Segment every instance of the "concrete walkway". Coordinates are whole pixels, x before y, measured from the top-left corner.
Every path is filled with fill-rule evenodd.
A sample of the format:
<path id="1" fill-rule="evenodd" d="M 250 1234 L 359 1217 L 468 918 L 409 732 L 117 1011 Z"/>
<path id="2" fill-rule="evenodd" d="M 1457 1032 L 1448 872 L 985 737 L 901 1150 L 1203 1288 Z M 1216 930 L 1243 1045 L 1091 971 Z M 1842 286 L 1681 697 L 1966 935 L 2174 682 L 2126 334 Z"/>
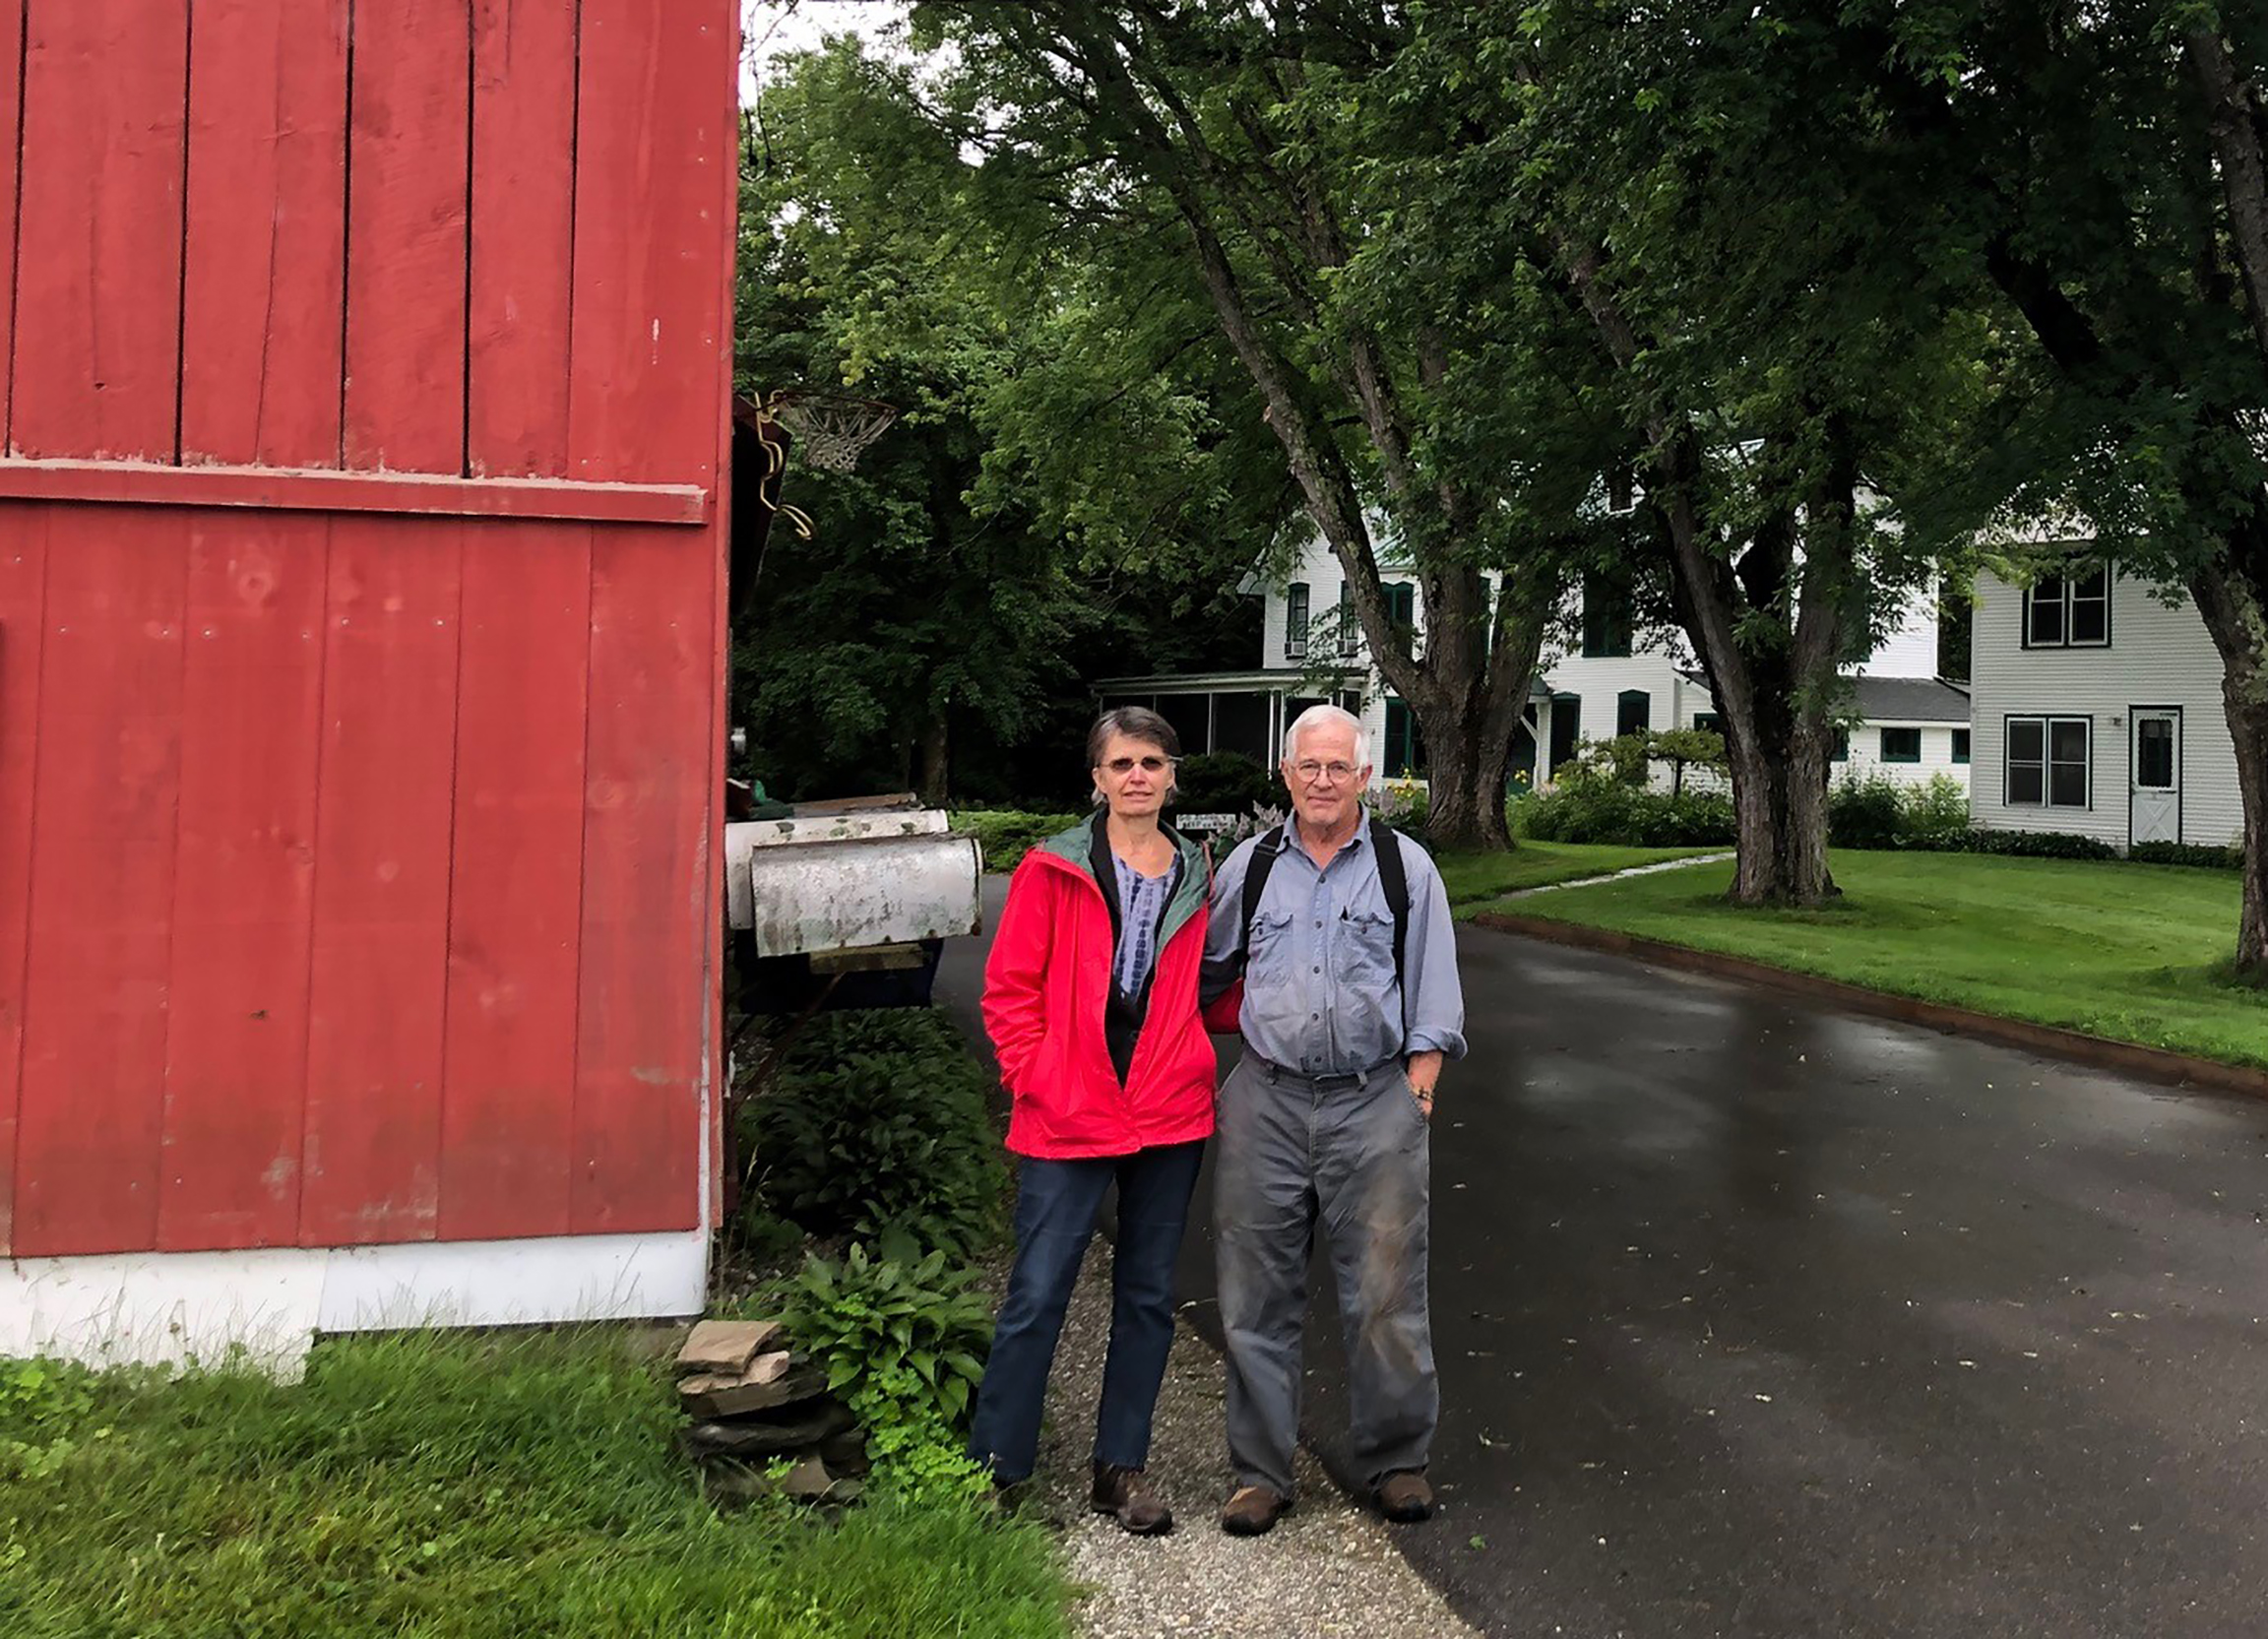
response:
<path id="1" fill-rule="evenodd" d="M 1711 864 L 1731 860 L 1735 856 L 1732 851 L 1726 851 L 1677 858 L 1560 882 L 1514 890 L 1486 903 L 1493 904 L 1503 901 L 1527 899 L 1542 895 L 1633 877 L 1640 877 L 1693 866 Z"/>
<path id="2" fill-rule="evenodd" d="M 1468 1621 L 1488 1634 L 1796 1637 L 2259 1635 L 2268 1624 L 2268 1106 L 2143 1086 L 1922 1030 L 1845 1016 L 1785 996 L 1476 929 L 1460 929 L 1474 1053 L 1445 1078 L 1435 1134 L 1434 1319 L 1448 1410 L 1433 1469 L 1445 1515 L 1393 1539 Z M 1309 1438 L 1330 1462 L 1344 1403 L 1328 1295 L 1310 1330 Z M 1201 1331 L 1211 1319 L 1209 1238 L 1191 1233 L 1181 1278 Z M 975 943 L 949 957 L 947 1001 L 974 1003 Z"/>

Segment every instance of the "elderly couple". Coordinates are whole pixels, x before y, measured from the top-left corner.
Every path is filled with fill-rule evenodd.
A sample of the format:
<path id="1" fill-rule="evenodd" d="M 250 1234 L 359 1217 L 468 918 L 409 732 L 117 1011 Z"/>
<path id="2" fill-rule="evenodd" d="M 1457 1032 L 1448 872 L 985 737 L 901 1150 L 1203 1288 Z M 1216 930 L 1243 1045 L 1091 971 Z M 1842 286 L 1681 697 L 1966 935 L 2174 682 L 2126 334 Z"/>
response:
<path id="1" fill-rule="evenodd" d="M 1094 1454 L 1092 1506 L 1138 1535 L 1169 1531 L 1172 1514 L 1145 1472 L 1154 1410 L 1174 1329 L 1173 1272 L 1206 1138 L 1219 1134 L 1213 1208 L 1227 1362 L 1228 1449 L 1236 1484 L 1220 1518 L 1231 1535 L 1264 1534 L 1292 1504 L 1308 1258 L 1318 1227 L 1328 1240 L 1345 1331 L 1354 1458 L 1387 1519 L 1421 1521 L 1434 1509 L 1425 1470 L 1439 1404 L 1427 1310 L 1428 1132 L 1442 1061 L 1464 1053 L 1462 1001 L 1445 890 L 1424 851 L 1365 815 L 1360 799 L 1372 772 L 1360 723 L 1337 707 L 1316 706 L 1291 725 L 1281 770 L 1295 812 L 1287 824 L 1236 848 L 1211 882 L 1201 851 L 1162 824 L 1180 749 L 1173 728 L 1150 710 L 1113 709 L 1097 722 L 1088 743 L 1097 813 L 1030 853 L 1015 873 L 988 965 L 982 1010 L 1013 1103 L 1007 1145 L 1020 1159 L 1015 1263 L 974 1418 L 970 1452 L 1005 1489 L 1035 1468 L 1045 1385 L 1072 1288 L 1108 1186 L 1119 1189 L 1112 1317 Z M 1219 1092 L 1207 1026 L 1242 1034 L 1244 1053 Z"/>

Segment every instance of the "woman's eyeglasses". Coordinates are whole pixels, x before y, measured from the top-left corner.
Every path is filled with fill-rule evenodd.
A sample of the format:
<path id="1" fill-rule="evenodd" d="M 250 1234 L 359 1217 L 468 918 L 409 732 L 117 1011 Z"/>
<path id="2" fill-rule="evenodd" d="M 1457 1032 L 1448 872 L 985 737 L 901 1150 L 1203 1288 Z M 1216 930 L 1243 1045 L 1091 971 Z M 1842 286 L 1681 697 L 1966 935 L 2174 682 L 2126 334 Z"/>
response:
<path id="1" fill-rule="evenodd" d="M 1171 766 L 1173 760 L 1161 755 L 1149 755 L 1140 758 L 1120 757 L 1109 760 L 1101 765 L 1107 772 L 1122 778 L 1138 767 L 1146 773 L 1154 775 L 1162 773 Z"/>

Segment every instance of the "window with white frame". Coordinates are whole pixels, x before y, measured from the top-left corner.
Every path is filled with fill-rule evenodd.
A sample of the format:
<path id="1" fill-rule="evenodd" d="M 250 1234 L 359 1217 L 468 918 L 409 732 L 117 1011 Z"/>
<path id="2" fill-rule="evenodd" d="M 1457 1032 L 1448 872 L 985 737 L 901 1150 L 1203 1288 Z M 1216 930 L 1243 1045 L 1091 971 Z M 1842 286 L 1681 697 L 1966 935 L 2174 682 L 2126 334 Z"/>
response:
<path id="1" fill-rule="evenodd" d="M 2029 648 L 2108 647 L 2110 641 L 2110 596 L 2111 575 L 2105 564 L 2067 576 L 2045 577 L 2024 593 L 2024 645 Z"/>
<path id="2" fill-rule="evenodd" d="M 2009 718 L 2005 724 L 2005 805 L 2078 809 L 2091 807 L 2092 719 L 2039 716 Z"/>
<path id="3" fill-rule="evenodd" d="M 1306 652 L 1309 618 L 1310 590 L 1307 584 L 1294 582 L 1289 586 L 1287 597 L 1285 651 L 1287 658 L 1303 658 Z"/>

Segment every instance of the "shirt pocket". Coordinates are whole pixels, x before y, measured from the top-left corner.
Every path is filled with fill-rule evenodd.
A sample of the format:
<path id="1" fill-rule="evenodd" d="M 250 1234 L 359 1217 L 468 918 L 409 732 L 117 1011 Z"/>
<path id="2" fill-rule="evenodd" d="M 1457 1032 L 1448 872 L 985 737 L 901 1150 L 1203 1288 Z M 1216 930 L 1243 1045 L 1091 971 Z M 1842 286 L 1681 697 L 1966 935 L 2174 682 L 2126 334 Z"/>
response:
<path id="1" fill-rule="evenodd" d="M 1248 979 L 1269 982 L 1286 978 L 1292 965 L 1294 936 L 1292 914 L 1263 912 L 1255 915 L 1250 929 L 1246 968 Z"/>
<path id="2" fill-rule="evenodd" d="M 1341 930 L 1345 947 L 1343 971 L 1349 980 L 1382 990 L 1394 981 L 1393 921 L 1391 916 L 1357 913 L 1348 917 Z"/>

